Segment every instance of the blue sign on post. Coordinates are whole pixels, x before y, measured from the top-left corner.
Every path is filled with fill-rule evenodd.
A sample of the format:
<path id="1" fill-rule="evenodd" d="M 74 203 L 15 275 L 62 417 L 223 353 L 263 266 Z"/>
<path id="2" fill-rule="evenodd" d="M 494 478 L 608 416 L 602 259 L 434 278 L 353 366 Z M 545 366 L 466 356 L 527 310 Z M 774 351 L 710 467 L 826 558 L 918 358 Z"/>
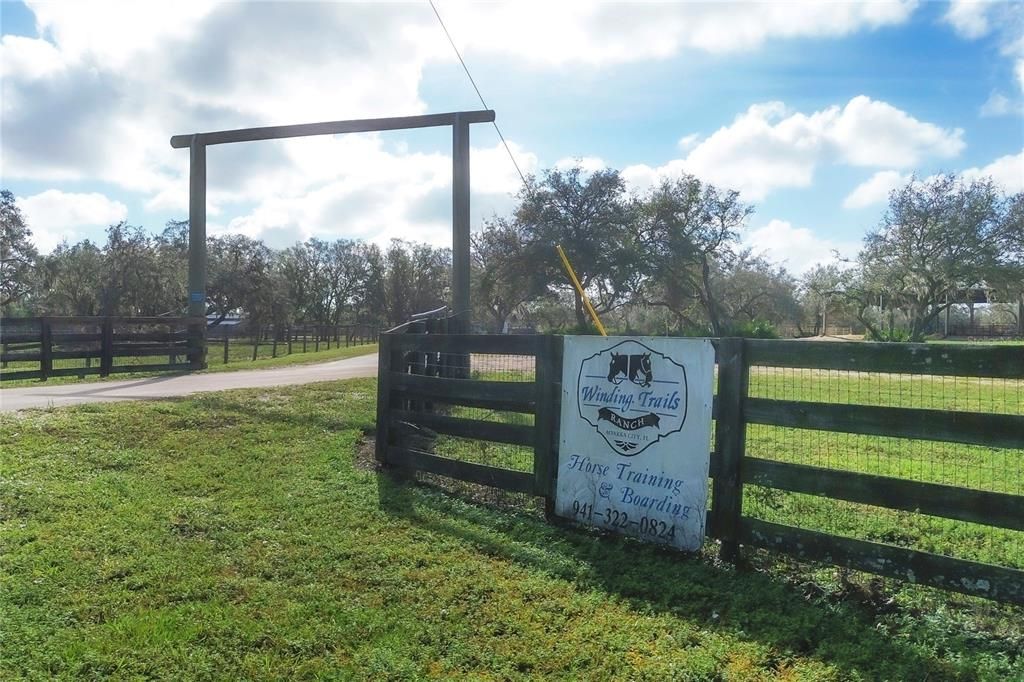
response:
<path id="1" fill-rule="evenodd" d="M 205 301 L 205 296 L 204 292 L 190 292 L 190 301 L 192 302 L 201 303 Z"/>

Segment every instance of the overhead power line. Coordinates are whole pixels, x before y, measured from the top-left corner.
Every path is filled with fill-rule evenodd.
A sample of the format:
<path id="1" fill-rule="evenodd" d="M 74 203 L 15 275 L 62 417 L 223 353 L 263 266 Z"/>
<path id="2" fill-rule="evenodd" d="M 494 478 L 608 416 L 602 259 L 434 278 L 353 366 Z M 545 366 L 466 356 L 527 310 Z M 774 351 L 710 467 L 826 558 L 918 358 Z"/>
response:
<path id="1" fill-rule="evenodd" d="M 453 39 L 436 7 L 433 0 L 428 1 L 451 46 L 462 66 L 484 109 L 489 109 L 466 63 L 456 45 Z M 496 121 L 491 121 L 511 161 L 520 177 L 525 189 L 529 192 L 529 185 L 512 152 Z"/>

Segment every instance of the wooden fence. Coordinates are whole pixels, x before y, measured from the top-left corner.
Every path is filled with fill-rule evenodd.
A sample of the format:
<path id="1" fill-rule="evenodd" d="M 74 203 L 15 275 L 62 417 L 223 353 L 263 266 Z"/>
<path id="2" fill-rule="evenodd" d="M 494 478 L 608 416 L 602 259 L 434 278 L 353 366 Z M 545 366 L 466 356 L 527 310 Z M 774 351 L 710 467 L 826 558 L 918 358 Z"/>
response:
<path id="1" fill-rule="evenodd" d="M 557 444 L 561 338 L 549 336 L 502 336 L 422 334 L 384 334 L 380 336 L 376 458 L 383 465 L 419 470 L 472 482 L 553 499 Z M 534 453 L 531 473 L 441 457 L 410 444 L 411 436 L 421 437 L 424 432 L 530 447 Z M 535 364 L 534 381 L 467 380 L 461 359 L 475 353 L 499 354 L 532 358 Z M 510 424 L 450 416 L 434 407 L 438 403 L 533 415 L 533 425 Z"/>
<path id="2" fill-rule="evenodd" d="M 201 369 L 205 366 L 205 320 L 198 318 L 139 317 L 131 318 L 109 317 L 43 317 L 39 318 L 8 318 L 0 321 L 0 381 L 98 374 L 102 376 L 122 372 L 178 371 Z M 166 358 L 166 362 L 149 362 L 154 358 Z"/>
<path id="3" fill-rule="evenodd" d="M 1024 328 L 1019 324 L 983 324 L 953 323 L 948 326 L 947 336 L 989 338 L 1010 338 L 1018 336 L 1024 336 Z"/>
<path id="4" fill-rule="evenodd" d="M 207 330 L 207 338 L 211 351 L 210 362 L 218 361 L 228 365 L 234 356 L 235 363 L 244 359 L 252 361 L 267 357 L 274 358 L 299 352 L 305 353 L 375 343 L 378 335 L 377 329 L 368 323 L 336 325 L 299 324 L 291 325 L 247 325 L 240 329 L 233 325 L 212 327 Z M 231 348 L 241 346 L 248 347 L 252 353 L 246 353 L 245 357 L 231 353 Z"/>
<path id="5" fill-rule="evenodd" d="M 1024 604 L 1024 571 L 870 541 L 848 538 L 743 515 L 744 486 L 755 485 L 1024 532 L 1024 496 L 783 462 L 746 456 L 746 427 L 750 424 L 971 444 L 1024 451 L 1024 415 L 794 401 L 751 397 L 748 389 L 751 366 L 1024 380 L 1024 353 L 1020 348 L 935 345 L 774 341 L 727 338 L 716 340 L 718 386 L 714 409 L 716 424 L 712 468 L 712 502 L 706 526 L 709 536 L 721 541 L 722 558 L 737 560 L 741 546 L 758 547 L 794 556 L 1005 602 Z M 562 345 L 562 337 L 422 334 L 394 333 L 380 336 L 376 457 L 381 466 L 423 471 L 476 483 L 545 497 L 550 509 L 556 482 Z M 420 444 L 437 434 L 533 447 L 533 470 L 526 472 L 439 456 Z M 498 381 L 457 378 L 442 358 L 476 354 L 532 357 L 535 369 L 532 381 Z M 532 426 L 456 417 L 441 405 L 467 406 L 534 415 Z"/>

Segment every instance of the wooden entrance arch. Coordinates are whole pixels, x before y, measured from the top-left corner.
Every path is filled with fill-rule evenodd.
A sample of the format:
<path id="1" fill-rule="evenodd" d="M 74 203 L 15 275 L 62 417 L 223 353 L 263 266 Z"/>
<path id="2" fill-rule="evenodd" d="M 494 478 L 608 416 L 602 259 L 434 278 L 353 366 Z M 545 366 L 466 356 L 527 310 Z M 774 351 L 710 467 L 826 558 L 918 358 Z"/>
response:
<path id="1" fill-rule="evenodd" d="M 458 331 L 469 333 L 471 320 L 470 291 L 470 161 L 469 124 L 495 121 L 494 110 L 476 110 L 403 117 L 364 119 L 242 129 L 171 136 L 170 142 L 172 149 L 190 148 L 189 200 L 189 267 L 188 284 L 189 298 L 188 315 L 194 318 L 206 318 L 206 147 L 212 145 L 322 135 L 451 126 L 453 131 L 453 307 Z"/>

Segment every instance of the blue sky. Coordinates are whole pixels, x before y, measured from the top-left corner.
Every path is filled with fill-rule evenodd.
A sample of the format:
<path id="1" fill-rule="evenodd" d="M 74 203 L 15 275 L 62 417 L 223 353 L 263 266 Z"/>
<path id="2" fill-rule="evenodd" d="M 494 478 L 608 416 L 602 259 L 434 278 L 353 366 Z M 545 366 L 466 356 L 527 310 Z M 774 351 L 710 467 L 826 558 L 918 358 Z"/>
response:
<path id="1" fill-rule="evenodd" d="M 720 186 L 735 187 L 756 209 L 743 240 L 798 273 L 828 258 L 832 248 L 851 254 L 866 230 L 878 223 L 888 190 L 915 173 L 921 178 L 940 171 L 992 176 L 1010 192 L 1024 191 L 1024 14 L 1019 3 L 681 3 L 675 4 L 513 3 L 482 5 L 448 1 L 437 3 L 524 170 L 531 172 L 581 159 L 586 166 L 620 168 L 632 191 L 642 192 L 659 179 L 688 171 Z M 43 251 L 62 240 L 103 239 L 104 225 L 123 219 L 156 231 L 169 219 L 187 217 L 187 151 L 169 149 L 169 135 L 228 128 L 479 108 L 479 103 L 426 2 L 405 4 L 287 3 L 120 3 L 95 1 L 45 4 L 2 2 L 2 184 L 15 193 Z M 418 239 L 444 245 L 450 241 L 450 137 L 443 129 L 210 148 L 210 232 L 241 232 L 280 247 L 304 238 Z M 476 227 L 489 215 L 508 211 L 519 180 L 493 129 L 477 125 L 473 131 L 473 217 Z"/>

